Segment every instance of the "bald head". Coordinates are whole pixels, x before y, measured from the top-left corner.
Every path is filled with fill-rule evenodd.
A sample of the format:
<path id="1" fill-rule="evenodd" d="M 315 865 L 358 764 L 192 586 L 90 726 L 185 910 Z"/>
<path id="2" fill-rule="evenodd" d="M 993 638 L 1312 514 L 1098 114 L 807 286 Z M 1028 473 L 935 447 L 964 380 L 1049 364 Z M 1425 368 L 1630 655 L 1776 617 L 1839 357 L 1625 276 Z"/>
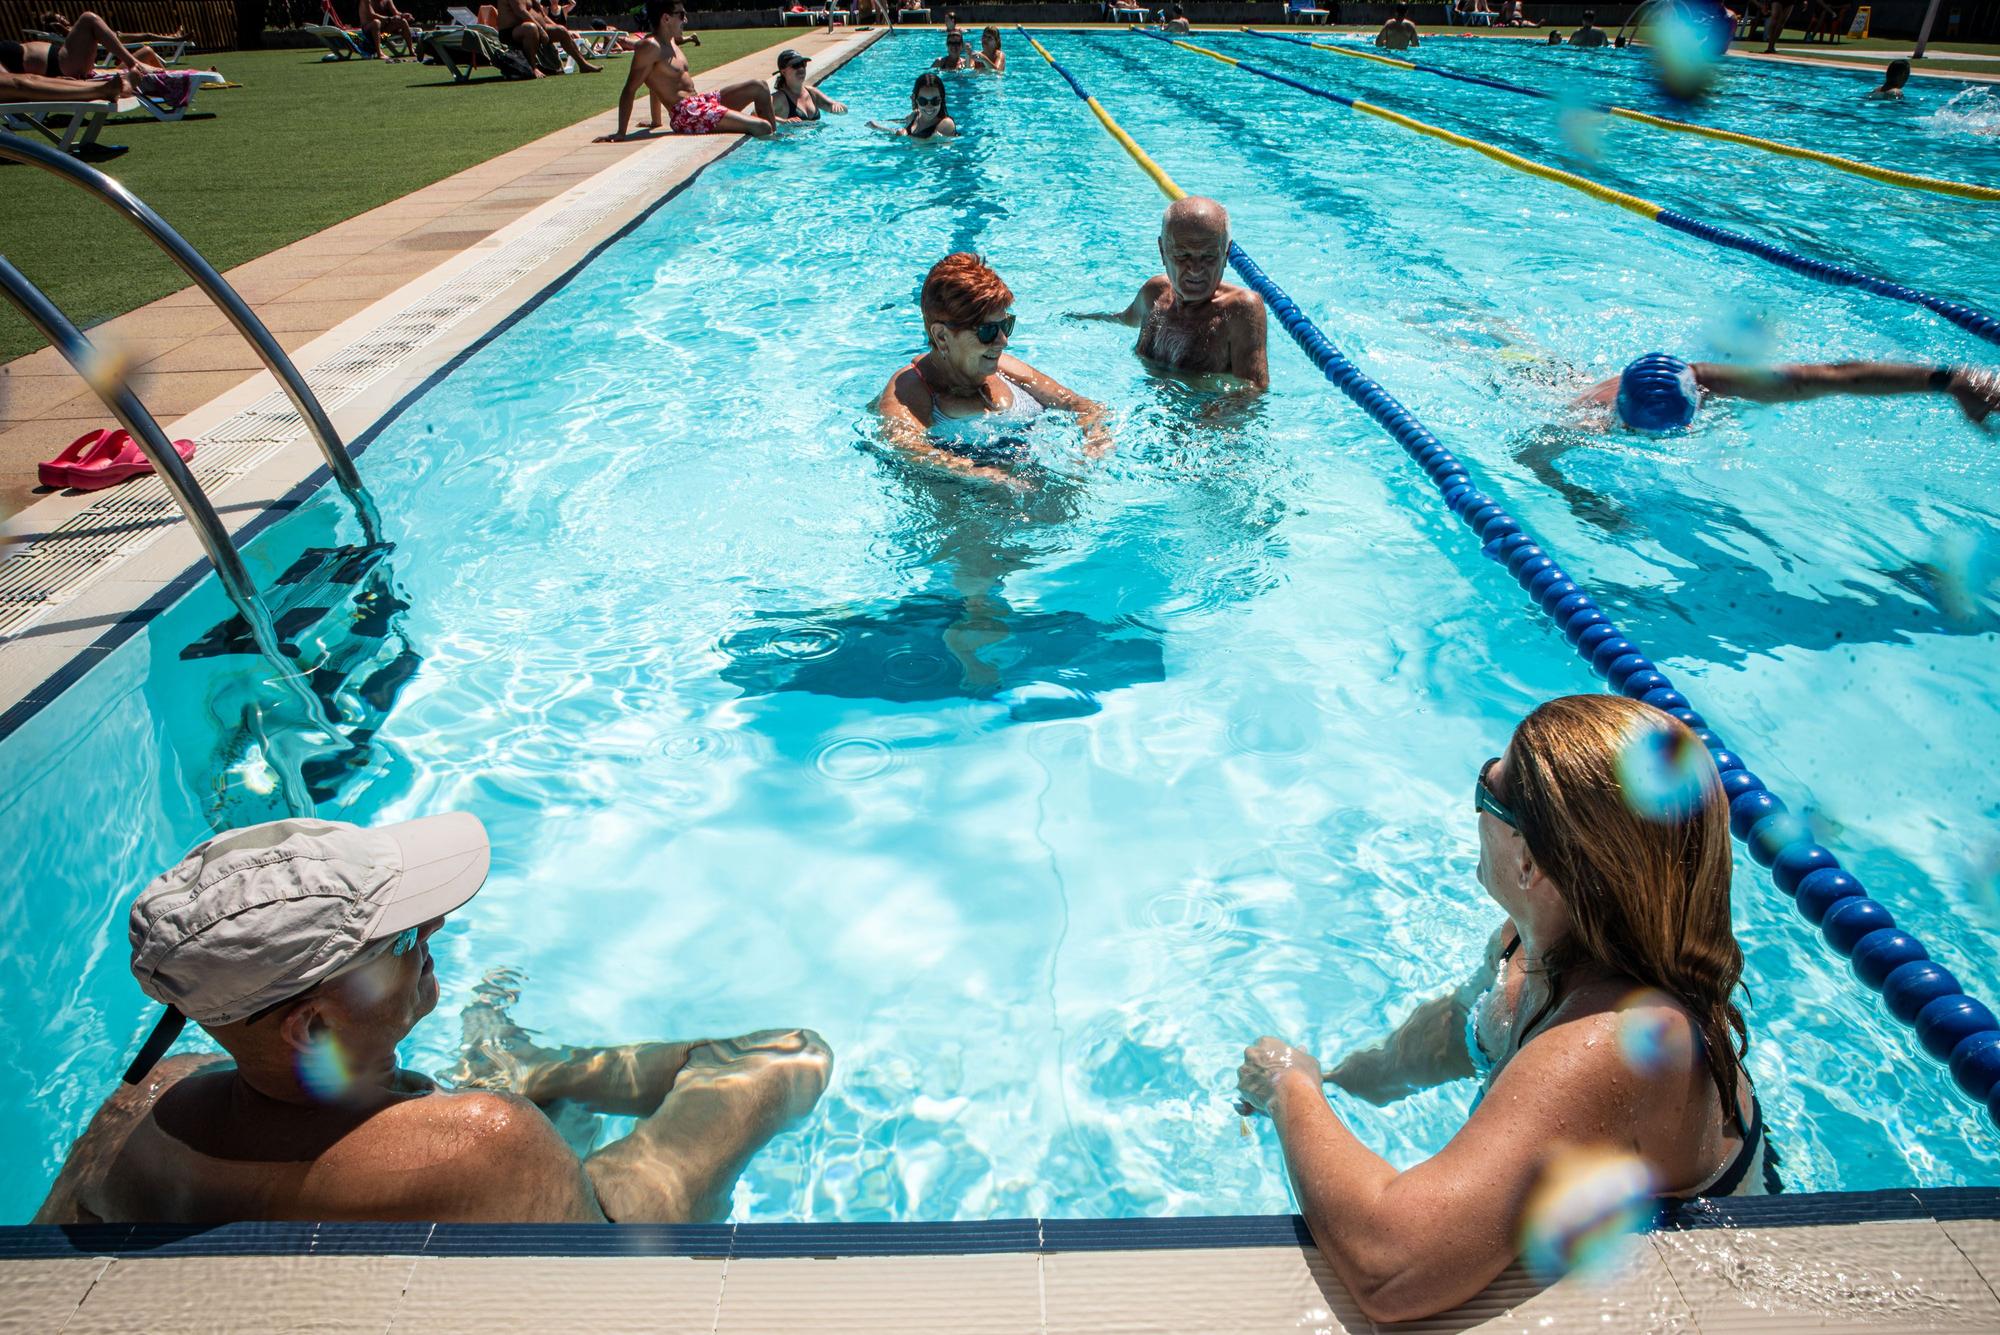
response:
<path id="1" fill-rule="evenodd" d="M 1171 235 L 1187 237 L 1191 239 L 1207 236 L 1228 239 L 1229 221 L 1226 209 L 1216 200 L 1198 196 L 1186 196 L 1171 203 L 1165 213 L 1162 226 L 1162 237 Z"/>
<path id="2" fill-rule="evenodd" d="M 1194 305 L 1211 299 L 1221 285 L 1229 243 L 1229 220 L 1225 208 L 1213 199 L 1191 196 L 1174 201 L 1166 210 L 1158 243 L 1166 275 L 1179 301 Z"/>

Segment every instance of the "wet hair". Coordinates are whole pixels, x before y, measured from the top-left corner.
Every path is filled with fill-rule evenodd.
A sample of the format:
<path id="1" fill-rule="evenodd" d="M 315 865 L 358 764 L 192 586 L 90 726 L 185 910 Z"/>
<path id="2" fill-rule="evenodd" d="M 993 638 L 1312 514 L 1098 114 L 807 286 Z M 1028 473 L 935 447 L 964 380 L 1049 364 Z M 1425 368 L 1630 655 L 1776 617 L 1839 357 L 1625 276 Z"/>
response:
<path id="1" fill-rule="evenodd" d="M 1013 302 L 1013 294 L 1001 277 L 978 256 L 969 252 L 956 252 L 937 262 L 926 275 L 920 294 L 920 307 L 926 324 L 943 323 L 956 327 L 970 327 L 1004 312 Z"/>
<path id="2" fill-rule="evenodd" d="M 1907 59 L 1897 59 L 1889 63 L 1885 70 L 1884 87 L 1901 87 L 1906 84 L 1912 70 L 1911 62 Z"/>
<path id="3" fill-rule="evenodd" d="M 916 104 L 918 95 L 928 90 L 935 91 L 939 100 L 938 117 L 940 121 L 949 115 L 945 84 L 936 72 L 927 70 L 920 74 L 915 81 L 912 93 L 911 116 L 912 125 L 919 110 Z"/>
<path id="4" fill-rule="evenodd" d="M 1547 44 L 1554 45 L 1559 44 L 1562 40 L 1562 34 L 1557 30 L 1552 29 L 1549 34 Z"/>
<path id="5" fill-rule="evenodd" d="M 1394 17 L 1399 20 L 1407 19 L 1410 7 L 1408 3 L 1399 3 L 1395 6 Z"/>
<path id="6" fill-rule="evenodd" d="M 1519 723 L 1509 747 L 1503 801 L 1512 811 L 1534 864 L 1545 873 L 1568 909 L 1571 929 L 1544 956 L 1551 998 L 1517 1033 L 1527 1035 L 1557 1005 L 1565 975 L 1589 964 L 1671 997 L 1690 1014 L 1727 1120 L 1739 1123 L 1738 1098 L 1748 1031 L 1733 998 L 1744 963 L 1731 927 L 1729 810 L 1718 772 L 1706 748 L 1683 723 L 1659 710 L 1619 695 L 1577 695 L 1548 700 Z M 1623 758 L 1656 745 L 1693 773 L 1696 791 L 1667 810 L 1628 791 L 1620 771 Z"/>
<path id="7" fill-rule="evenodd" d="M 1594 25 L 1596 16 L 1594 10 L 1585 10 L 1582 16 L 1582 20 L 1585 25 Z"/>
<path id="8" fill-rule="evenodd" d="M 997 49 L 1001 44 L 1001 32 L 996 26 L 988 26 L 982 29 L 981 36 L 982 44 L 987 37 L 991 37 Z"/>

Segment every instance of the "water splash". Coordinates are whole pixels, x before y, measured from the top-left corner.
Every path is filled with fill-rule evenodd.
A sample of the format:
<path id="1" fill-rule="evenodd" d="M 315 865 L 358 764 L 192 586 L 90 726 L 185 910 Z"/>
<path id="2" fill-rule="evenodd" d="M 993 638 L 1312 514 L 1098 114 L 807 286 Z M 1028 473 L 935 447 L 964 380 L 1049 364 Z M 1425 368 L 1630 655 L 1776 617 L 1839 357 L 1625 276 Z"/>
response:
<path id="1" fill-rule="evenodd" d="M 1974 135 L 1986 138 L 2000 139 L 2000 90 L 1990 86 L 1976 86 L 1964 89 L 1928 116 L 1928 123 L 1948 133 Z"/>
<path id="2" fill-rule="evenodd" d="M 1708 0 L 1671 0 L 1656 7 L 1648 33 L 1655 77 L 1662 91 L 1679 102 L 1694 102 L 1704 97 L 1715 81 L 1731 41 L 1731 22 L 1719 7 Z"/>

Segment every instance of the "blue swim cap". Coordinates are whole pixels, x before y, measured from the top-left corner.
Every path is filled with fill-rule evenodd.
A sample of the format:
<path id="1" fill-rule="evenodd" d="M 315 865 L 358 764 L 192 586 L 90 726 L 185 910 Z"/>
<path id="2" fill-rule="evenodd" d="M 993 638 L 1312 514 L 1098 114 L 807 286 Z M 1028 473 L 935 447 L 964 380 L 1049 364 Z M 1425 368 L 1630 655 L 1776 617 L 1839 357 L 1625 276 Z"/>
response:
<path id="1" fill-rule="evenodd" d="M 1665 432 L 1688 426 L 1695 415 L 1699 403 L 1698 388 L 1691 366 L 1681 359 L 1662 352 L 1652 352 L 1635 359 L 1622 373 L 1616 403 L 1617 416 L 1627 425 L 1644 431 Z"/>

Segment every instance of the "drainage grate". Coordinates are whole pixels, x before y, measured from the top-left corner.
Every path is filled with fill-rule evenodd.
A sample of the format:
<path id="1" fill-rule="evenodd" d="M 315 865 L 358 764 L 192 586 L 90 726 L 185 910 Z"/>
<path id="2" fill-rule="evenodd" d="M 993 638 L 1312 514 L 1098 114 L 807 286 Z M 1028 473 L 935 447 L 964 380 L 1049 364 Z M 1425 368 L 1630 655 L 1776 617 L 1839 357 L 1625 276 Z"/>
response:
<path id="1" fill-rule="evenodd" d="M 328 412 L 358 397 L 416 350 L 435 341 L 611 215 L 665 188 L 664 176 L 681 170 L 678 158 L 651 172 L 625 173 L 559 208 L 439 289 L 415 296 L 409 305 L 315 367 L 308 379 Z M 0 648 L 181 521 L 178 510 L 159 481 L 150 477 L 127 484 L 54 530 L 0 556 Z M 192 471 L 212 497 L 218 496 L 284 446 L 305 435 L 304 423 L 282 391 L 272 392 L 204 435 Z"/>

